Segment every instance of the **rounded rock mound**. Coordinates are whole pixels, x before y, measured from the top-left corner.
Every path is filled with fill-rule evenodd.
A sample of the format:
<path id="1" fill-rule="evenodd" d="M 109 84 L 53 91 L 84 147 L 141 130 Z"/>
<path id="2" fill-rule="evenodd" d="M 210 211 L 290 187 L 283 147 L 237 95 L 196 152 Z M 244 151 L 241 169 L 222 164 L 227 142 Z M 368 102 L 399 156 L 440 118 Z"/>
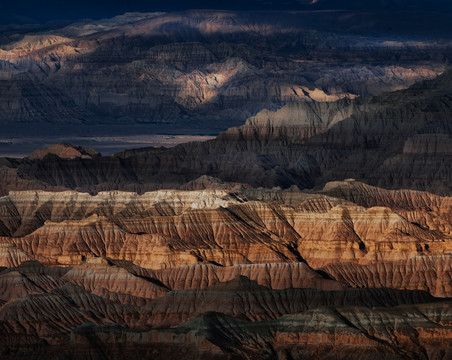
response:
<path id="1" fill-rule="evenodd" d="M 73 159 L 78 158 L 87 159 L 91 159 L 100 155 L 96 150 L 89 148 L 85 148 L 80 146 L 76 146 L 66 143 L 57 143 L 44 148 L 38 149 L 31 153 L 28 157 L 28 159 L 33 160 L 41 160 L 45 157 L 51 154 L 55 155 L 62 159 Z"/>

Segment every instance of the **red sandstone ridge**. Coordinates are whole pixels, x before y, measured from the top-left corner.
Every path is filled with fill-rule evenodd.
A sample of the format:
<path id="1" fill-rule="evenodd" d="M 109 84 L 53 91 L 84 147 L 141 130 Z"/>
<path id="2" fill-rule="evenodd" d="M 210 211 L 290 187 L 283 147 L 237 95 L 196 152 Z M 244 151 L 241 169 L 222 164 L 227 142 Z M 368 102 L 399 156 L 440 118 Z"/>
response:
<path id="1" fill-rule="evenodd" d="M 85 148 L 80 146 L 74 146 L 70 144 L 64 143 L 57 143 L 44 148 L 36 150 L 29 155 L 28 159 L 32 160 L 41 159 L 50 154 L 56 155 L 58 157 L 62 159 L 73 159 L 77 158 L 86 159 L 92 159 L 93 157 L 100 156 L 100 154 L 94 150 L 89 148 Z"/>

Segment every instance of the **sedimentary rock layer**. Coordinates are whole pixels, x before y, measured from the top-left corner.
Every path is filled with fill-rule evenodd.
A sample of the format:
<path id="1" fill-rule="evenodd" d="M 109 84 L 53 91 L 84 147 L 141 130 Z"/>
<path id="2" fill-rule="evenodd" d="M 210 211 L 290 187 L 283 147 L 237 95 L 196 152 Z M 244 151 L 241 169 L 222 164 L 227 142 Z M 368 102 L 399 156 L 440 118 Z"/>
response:
<path id="1" fill-rule="evenodd" d="M 154 299 L 98 290 L 104 278 L 104 271 L 91 266 L 91 272 L 76 276 L 87 279 L 98 278 L 97 295 L 73 283 L 73 269 L 49 268 L 30 261 L 19 267 L 0 272 L 0 282 L 14 292 L 1 293 L 0 314 L 0 350 L 6 359 L 60 356 L 64 358 L 99 358 L 103 356 L 123 356 L 133 352 L 135 356 L 153 356 L 173 358 L 175 354 L 191 354 L 185 356 L 228 359 L 232 353 L 239 358 L 257 358 L 263 354 L 321 357 L 328 352 L 344 358 L 353 354 L 356 358 L 363 359 L 385 355 L 398 359 L 412 357 L 415 352 L 420 352 L 422 360 L 441 355 L 448 356 L 451 335 L 450 302 L 437 299 L 421 291 L 399 291 L 387 289 L 360 289 L 333 291 L 306 289 L 271 290 L 242 276 L 227 282 L 220 282 L 203 290 L 176 290 Z M 170 324 L 178 327 L 169 329 Z"/>
<path id="2" fill-rule="evenodd" d="M 160 191 L 142 195 L 120 192 L 104 193 L 94 196 L 73 192 L 54 193 L 44 192 L 17 192 L 1 199 L 3 240 L 32 256 L 47 263 L 75 265 L 87 257 L 99 256 L 132 261 L 141 266 L 155 269 L 194 264 L 204 262 L 229 266 L 234 264 L 306 261 L 312 266 L 319 267 L 336 261 L 366 264 L 381 261 L 406 260 L 418 254 L 442 255 L 450 242 L 450 198 L 429 195 L 441 210 L 425 209 L 423 201 L 418 208 L 409 208 L 396 212 L 387 207 L 379 206 L 364 208 L 348 201 L 321 195 L 297 193 L 300 202 L 289 204 L 259 201 L 243 194 L 217 190 L 205 190 L 200 192 Z M 424 194 L 417 192 L 408 193 L 413 199 Z"/>
<path id="3" fill-rule="evenodd" d="M 302 192 L 296 189 L 282 190 L 249 189 L 188 191 L 164 190 L 141 195 L 123 192 L 103 192 L 95 196 L 74 192 L 14 192 L 0 199 L 2 241 L 3 245 L 2 265 L 11 266 L 32 258 L 50 265 L 79 265 L 88 260 L 89 264 L 71 270 L 73 280 L 91 291 L 97 287 L 95 280 L 87 283 L 82 274 L 103 264 L 95 264 L 95 257 L 109 257 L 119 268 L 102 270 L 105 278 L 122 278 L 127 282 L 131 274 L 157 279 L 160 286 L 143 288 L 143 295 L 133 292 L 136 296 L 153 297 L 172 289 L 201 289 L 220 281 L 227 281 L 240 274 L 274 289 L 289 287 L 312 287 L 320 289 L 340 289 L 345 284 L 355 287 L 366 286 L 426 290 L 438 296 L 451 296 L 450 280 L 451 214 L 451 198 L 417 191 L 389 191 L 373 187 L 351 180 L 327 184 L 318 194 Z M 320 267 L 340 283 L 329 280 L 311 269 Z M 105 287 L 110 291 L 119 292 L 119 284 Z M 133 264 L 153 270 L 144 272 L 133 268 Z M 134 279 L 139 282 L 130 289 L 138 289 L 140 280 Z M 423 275 L 424 281 L 416 280 Z"/>
<path id="4" fill-rule="evenodd" d="M 323 333 L 321 345 L 328 348 L 336 343 L 349 344 L 351 348 L 343 348 L 344 356 L 356 350 L 353 346 L 367 345 L 365 352 L 378 353 L 392 351 L 396 354 L 422 349 L 433 351 L 432 344 L 437 344 L 438 351 L 447 349 L 447 340 L 450 334 L 449 304 L 422 291 L 400 291 L 388 289 L 348 289 L 331 291 L 293 288 L 272 290 L 242 275 L 229 281 L 216 283 L 201 290 L 194 288 L 190 290 L 172 290 L 166 287 L 167 295 L 159 296 L 146 290 L 164 286 L 145 276 L 137 277 L 108 259 L 98 260 L 72 268 L 47 268 L 36 262 L 25 262 L 21 266 L 4 270 L 0 274 L 1 289 L 8 290 L 0 293 L 0 349 L 7 358 L 42 356 L 57 350 L 61 356 L 88 356 L 84 351 L 93 352 L 93 358 L 98 358 L 100 349 L 110 347 L 106 352 L 131 352 L 130 341 L 140 351 L 152 351 L 156 354 L 162 354 L 167 346 L 189 348 L 198 344 L 196 350 L 225 359 L 230 351 L 245 356 L 240 352 L 263 353 L 276 347 L 302 354 L 312 350 L 311 340 Z M 394 322 L 403 318 L 404 327 L 394 328 Z M 121 334 L 115 341 L 105 334 Z M 404 332 L 414 328 L 416 332 L 409 336 Z M 120 289 L 129 291 L 129 294 L 114 292 Z M 295 336 L 299 345 L 293 349 Z M 87 339 L 97 339 L 95 347 L 92 342 Z M 169 326 L 179 326 L 175 329 L 165 329 Z M 428 335 L 434 333 L 436 341 Z M 259 328 L 259 335 L 252 333 Z M 336 332 L 336 341 L 331 338 Z M 124 286 L 126 280 L 130 286 Z"/>
<path id="5" fill-rule="evenodd" d="M 235 185 L 229 188 L 213 179 L 203 179 L 220 188 L 193 191 L 163 190 L 142 194 L 114 191 L 93 195 L 73 191 L 57 192 L 30 191 L 10 193 L 0 199 L 0 335 L 0 352 L 7 359 L 53 357 L 94 359 L 118 356 L 139 356 L 231 359 L 229 358 L 296 357 L 324 358 L 328 352 L 340 358 L 370 359 L 377 356 L 405 359 L 416 355 L 422 359 L 449 357 L 451 335 L 450 300 L 452 292 L 450 197 L 410 190 L 383 190 L 350 179 L 329 183 L 317 193 L 301 191 L 295 187 L 288 189 L 255 189 Z"/>

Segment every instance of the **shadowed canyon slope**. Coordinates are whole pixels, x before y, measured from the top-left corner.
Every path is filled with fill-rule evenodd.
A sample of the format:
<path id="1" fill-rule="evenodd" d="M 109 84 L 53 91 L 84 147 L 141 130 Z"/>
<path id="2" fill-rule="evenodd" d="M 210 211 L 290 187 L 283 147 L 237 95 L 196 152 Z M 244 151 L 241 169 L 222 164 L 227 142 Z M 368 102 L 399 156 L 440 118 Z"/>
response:
<path id="1" fill-rule="evenodd" d="M 407 87 L 417 81 L 433 78 L 443 71 L 445 62 L 452 57 L 452 34 L 448 26 L 452 18 L 450 14 L 401 12 L 398 16 L 390 13 L 329 11 L 297 12 L 241 12 L 200 10 L 177 13 L 130 13 L 110 19 L 74 22 L 63 27 L 44 28 L 33 32 L 24 28 L 6 28 L 0 40 L 0 82 L 1 86 L 0 119 L 1 124 L 33 123 L 49 124 L 150 123 L 158 124 L 158 131 L 185 130 L 214 133 L 240 123 L 264 108 L 278 108 L 289 102 L 328 101 L 359 96 L 370 96 Z"/>
<path id="2" fill-rule="evenodd" d="M 123 192 L 102 192 L 95 196 L 84 193 L 31 191 L 13 192 L 0 199 L 0 331 L 0 350 L 5 359 L 55 357 L 83 359 L 122 356 L 146 356 L 226 359 L 279 358 L 286 356 L 321 358 L 332 352 L 339 358 L 370 359 L 378 355 L 396 359 L 417 358 L 449 358 L 452 334 L 450 305 L 452 270 L 452 198 L 411 190 L 385 190 L 351 180 L 328 184 L 316 194 L 294 189 L 250 189 L 162 190 L 141 195 Z"/>

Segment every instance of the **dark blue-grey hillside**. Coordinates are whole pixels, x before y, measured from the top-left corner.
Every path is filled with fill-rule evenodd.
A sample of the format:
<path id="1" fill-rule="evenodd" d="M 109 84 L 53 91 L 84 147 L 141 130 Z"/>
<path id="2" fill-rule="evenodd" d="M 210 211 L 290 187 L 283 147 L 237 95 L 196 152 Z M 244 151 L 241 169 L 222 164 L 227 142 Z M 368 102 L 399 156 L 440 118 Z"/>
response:
<path id="1" fill-rule="evenodd" d="M 162 188 L 176 188 L 203 175 L 215 177 L 227 182 L 244 183 L 256 187 L 288 187 L 294 184 L 301 188 L 319 188 L 329 181 L 351 178 L 387 188 L 412 188 L 450 195 L 452 188 L 452 72 L 448 71 L 436 79 L 419 83 L 406 90 L 386 94 L 368 99 L 342 100 L 338 102 L 291 104 L 277 111 L 264 111 L 249 119 L 245 125 L 230 129 L 211 141 L 187 143 L 171 148 L 145 148 L 126 151 L 107 157 L 64 159 L 52 154 L 36 160 L 24 160 L 2 159 L 0 192 L 6 194 L 8 190 L 33 189 L 74 189 L 92 192 L 117 189 L 141 192 Z"/>

